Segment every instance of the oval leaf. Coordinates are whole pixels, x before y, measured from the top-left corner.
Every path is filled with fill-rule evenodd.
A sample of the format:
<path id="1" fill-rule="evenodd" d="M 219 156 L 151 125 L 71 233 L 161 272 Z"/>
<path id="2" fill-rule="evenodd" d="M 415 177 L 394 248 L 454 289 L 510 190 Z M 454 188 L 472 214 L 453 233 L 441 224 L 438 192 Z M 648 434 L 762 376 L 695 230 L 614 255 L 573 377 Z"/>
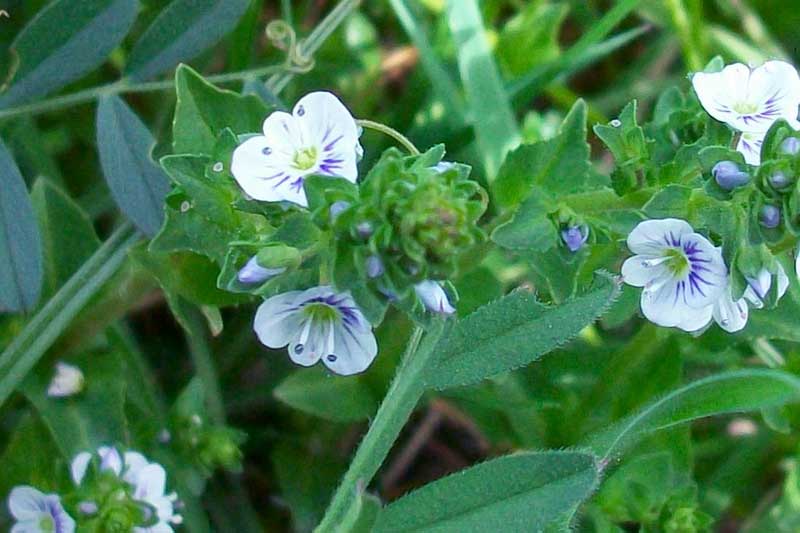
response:
<path id="1" fill-rule="evenodd" d="M 39 298 L 43 279 L 43 261 L 40 237 L 34 214 L 24 180 L 11 155 L 4 144 L 0 140 L 0 311 L 13 311 L 30 310 L 35 306 Z"/>
<path id="2" fill-rule="evenodd" d="M 125 103 L 115 96 L 101 98 L 98 106 L 97 123 L 97 141 L 103 172 L 116 202 L 120 208 L 142 232 L 151 237 L 161 228 L 164 216 L 164 199 L 170 188 L 168 176 L 151 160 L 150 151 L 155 142 L 149 130 Z"/>
<path id="3" fill-rule="evenodd" d="M 583 328 L 592 323 L 609 307 L 619 293 L 619 286 L 616 280 L 606 275 L 601 275 L 592 289 L 558 306 L 546 306 L 539 302 L 533 294 L 522 291 L 515 292 L 493 303 L 481 308 L 458 323 L 447 337 L 441 340 L 437 349 L 440 354 L 427 373 L 427 385 L 437 389 L 470 384 L 490 376 L 528 364 L 576 336 Z"/>
<path id="4" fill-rule="evenodd" d="M 146 79 L 157 75 L 175 66 L 182 61 L 190 60 L 217 42 L 234 28 L 250 4 L 250 0 L 174 0 L 153 22 L 133 48 L 126 70 L 133 79 Z"/>
<path id="5" fill-rule="evenodd" d="M 5 107 L 48 94 L 79 78 L 104 62 L 108 55 L 124 38 L 134 21 L 138 10 L 138 0 L 57 0 L 46 7 L 25 27 L 12 43 L 11 48 L 16 56 L 17 67 L 9 81 L 12 86 L 0 98 L 0 107 Z"/>
<path id="6" fill-rule="evenodd" d="M 367 385 L 357 379 L 350 379 L 332 375 L 319 368 L 313 368 L 292 373 L 274 389 L 275 398 L 296 409 L 329 420 L 341 422 L 349 422 L 367 419 L 377 411 L 377 401 Z"/>
<path id="7" fill-rule="evenodd" d="M 537 453 L 520 453 L 491 460 L 436 481 L 395 501 L 382 511 L 373 531 L 377 533 L 402 532 L 479 532 L 488 531 L 519 532 L 542 531 L 549 523 L 561 517 L 590 495 L 597 485 L 599 475 L 594 456 L 578 452 L 549 451 Z"/>
<path id="8" fill-rule="evenodd" d="M 792 402 L 800 401 L 800 379 L 788 373 L 774 370 L 754 369 L 724 373 L 702 379 L 675 390 L 666 396 L 642 409 L 637 413 L 590 437 L 588 445 L 600 455 L 607 457 L 621 452 L 652 432 L 704 417 L 721 414 L 750 411 L 779 406 Z"/>

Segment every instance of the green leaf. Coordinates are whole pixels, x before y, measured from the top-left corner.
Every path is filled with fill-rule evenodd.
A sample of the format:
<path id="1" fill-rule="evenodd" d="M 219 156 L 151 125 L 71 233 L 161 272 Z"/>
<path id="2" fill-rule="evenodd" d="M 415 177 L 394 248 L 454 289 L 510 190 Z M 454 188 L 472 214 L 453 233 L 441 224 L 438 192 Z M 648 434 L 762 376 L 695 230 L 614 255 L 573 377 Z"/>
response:
<path id="1" fill-rule="evenodd" d="M 634 414 L 589 437 L 586 444 L 599 455 L 609 457 L 622 453 L 644 437 L 656 431 L 712 415 L 752 411 L 800 401 L 800 379 L 786 372 L 761 369 L 752 369 L 722 373 L 699 380 L 677 389 Z"/>
<path id="2" fill-rule="evenodd" d="M 476 0 L 447 0 L 446 5 L 447 21 L 455 42 L 459 68 L 467 99 L 467 103 L 475 132 L 477 143 L 488 179 L 491 183 L 507 153 L 520 142 L 519 129 L 486 38 L 482 17 Z"/>
<path id="3" fill-rule="evenodd" d="M 506 208 L 516 207 L 527 197 L 534 186 L 538 186 L 550 194 L 556 194 L 576 192 L 585 184 L 590 165 L 589 160 L 590 150 L 586 138 L 586 128 L 587 108 L 584 100 L 577 100 L 561 125 L 558 135 L 551 139 L 532 144 L 523 145 L 509 153 L 500 170 L 492 189 L 497 203 Z"/>
<path id="4" fill-rule="evenodd" d="M 599 472 L 594 457 L 587 453 L 563 451 L 519 453 L 491 460 L 436 481 L 417 490 L 388 505 L 380 514 L 374 529 L 375 533 L 406 532 L 470 532 L 489 531 L 520 532 L 541 531 L 552 521 L 560 517 L 589 496 L 598 484 Z"/>
<path id="5" fill-rule="evenodd" d="M 39 222 L 44 246 L 45 266 L 44 264 L 45 278 L 43 293 L 45 297 L 49 297 L 77 271 L 99 246 L 100 242 L 90 219 L 73 200 L 51 182 L 41 179 L 35 183 L 31 193 L 33 207 Z"/>
<path id="6" fill-rule="evenodd" d="M 180 62 L 192 59 L 211 46 L 215 44 L 234 28 L 250 4 L 250 0 L 173 0 L 159 15 L 148 28 L 134 46 L 125 71 L 131 78 L 139 80 L 153 77 L 175 66 Z"/>
<path id="7" fill-rule="evenodd" d="M 6 146 L 0 140 L 0 311 L 19 311 L 32 309 L 39 300 L 43 277 L 43 259 L 40 238 L 34 214 L 24 180 Z"/>
<path id="8" fill-rule="evenodd" d="M 527 250 L 546 251 L 554 246 L 558 240 L 558 233 L 555 225 L 548 215 L 548 211 L 553 208 L 538 188 L 524 201 L 511 220 L 498 226 L 491 235 L 491 239 L 500 246 L 513 250 Z"/>
<path id="9" fill-rule="evenodd" d="M 690 187 L 672 184 L 665 187 L 654 195 L 643 207 L 643 211 L 648 218 L 656 219 L 667 218 L 680 218 L 685 220 L 689 218 L 690 202 L 692 191 Z"/>
<path id="10" fill-rule="evenodd" d="M 214 151 L 218 136 L 225 128 L 229 128 L 236 134 L 259 133 L 264 119 L 267 115 L 269 110 L 259 97 L 252 95 L 241 95 L 231 91 L 219 89 L 205 80 L 196 72 L 186 65 L 180 65 L 176 72 L 176 82 L 177 100 L 173 128 L 173 149 L 176 154 L 186 153 L 212 155 Z"/>
<path id="11" fill-rule="evenodd" d="M 22 391 L 41 417 L 65 459 L 70 460 L 81 451 L 93 450 L 102 445 L 127 442 L 128 432 L 125 416 L 126 370 L 121 356 L 113 352 L 88 352 L 65 361 L 78 367 L 84 374 L 86 386 L 83 392 L 67 398 L 49 398 L 46 391 L 55 371 L 52 365 L 40 365 L 38 372 L 32 373 L 22 385 Z"/>
<path id="12" fill-rule="evenodd" d="M 561 3 L 541 3 L 536 2 L 528 4 L 516 15 L 507 22 L 500 33 L 497 48 L 498 60 L 505 71 L 513 76 L 522 75 L 534 67 L 555 59 L 559 54 L 558 37 L 561 25 L 568 10 L 568 5 Z"/>
<path id="13" fill-rule="evenodd" d="M 102 63 L 113 49 L 121 42 L 134 22 L 139 6 L 138 0 L 56 0 L 43 9 L 22 31 L 13 41 L 11 48 L 16 60 L 16 69 L 12 71 L 11 86 L 0 98 L 0 109 L 48 94 L 79 78 Z"/>
<path id="14" fill-rule="evenodd" d="M 614 156 L 617 166 L 628 169 L 636 170 L 642 166 L 642 162 L 650 158 L 643 130 L 637 123 L 637 101 L 633 100 L 624 107 L 617 120 L 607 125 L 599 124 L 594 126 L 593 131 L 605 144 Z"/>
<path id="15" fill-rule="evenodd" d="M 68 474 L 70 464 L 65 460 L 60 460 L 60 453 L 50 433 L 40 418 L 33 413 L 26 413 L 16 425 L 0 458 L 4 474 L 0 478 L 0 495 L 5 498 L 14 487 L 20 485 L 29 485 L 46 492 L 58 492 L 73 486 Z M 0 510 L 0 523 L 2 523 L 2 514 Z"/>
<path id="16" fill-rule="evenodd" d="M 274 390 L 275 397 L 291 407 L 315 416 L 338 422 L 352 422 L 366 419 L 373 415 L 377 409 L 377 400 L 367 385 L 357 378 L 349 378 L 332 375 L 321 368 L 315 367 L 294 372 L 282 381 Z"/>
<path id="17" fill-rule="evenodd" d="M 121 98 L 114 96 L 106 96 L 101 99 L 98 106 L 97 123 L 97 142 L 104 175 L 114 198 L 120 208 L 145 235 L 152 236 L 159 230 L 164 219 L 164 199 L 169 190 L 169 180 L 159 166 L 152 161 L 149 153 L 156 142 L 147 128 Z"/>
<path id="18" fill-rule="evenodd" d="M 437 347 L 437 355 L 427 372 L 426 382 L 429 387 L 440 389 L 474 383 L 490 376 L 528 364 L 570 340 L 601 315 L 615 299 L 619 291 L 618 281 L 606 275 L 599 275 L 593 288 L 560 306 L 546 306 L 539 302 L 533 294 L 523 291 L 518 291 L 480 309 L 455 325 L 450 334 L 441 340 Z"/>

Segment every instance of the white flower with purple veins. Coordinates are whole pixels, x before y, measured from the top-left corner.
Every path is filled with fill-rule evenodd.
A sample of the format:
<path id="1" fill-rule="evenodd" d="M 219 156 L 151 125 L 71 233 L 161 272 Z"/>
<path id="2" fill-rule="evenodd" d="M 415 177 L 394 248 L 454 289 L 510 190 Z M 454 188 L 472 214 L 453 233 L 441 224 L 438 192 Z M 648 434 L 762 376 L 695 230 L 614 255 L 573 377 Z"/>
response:
<path id="1" fill-rule="evenodd" d="M 73 533 L 75 529 L 75 521 L 67 514 L 62 505 L 59 496 L 55 494 L 45 494 L 30 486 L 18 486 L 11 491 L 8 501 L 8 507 L 11 515 L 16 522 L 9 533 Z"/>
<path id="2" fill-rule="evenodd" d="M 131 451 L 120 454 L 116 448 L 103 446 L 97 449 L 98 467 L 101 472 L 111 472 L 131 486 L 133 500 L 145 503 L 155 511 L 155 517 L 149 517 L 153 525 L 133 528 L 134 533 L 173 533 L 172 525 L 182 524 L 182 517 L 174 512 L 174 506 L 178 496 L 173 492 L 166 495 L 166 472 L 160 464 L 150 462 L 140 453 Z M 72 478 L 77 485 L 81 485 L 93 455 L 89 452 L 81 452 L 73 460 L 71 466 Z"/>
<path id="3" fill-rule="evenodd" d="M 289 201 L 305 207 L 307 202 L 303 185 L 305 177 L 314 174 L 342 177 L 354 183 L 357 178 L 357 161 L 360 150 L 358 125 L 348 110 L 337 97 L 328 92 L 313 92 L 300 99 L 291 113 L 280 111 L 274 112 L 267 117 L 263 125 L 263 134 L 248 139 L 234 150 L 230 172 L 247 195 L 259 201 Z"/>
<path id="4" fill-rule="evenodd" d="M 292 361 L 303 366 L 312 366 L 321 360 L 333 372 L 343 375 L 357 374 L 369 367 L 377 353 L 377 344 L 370 324 L 356 305 L 349 292 L 338 293 L 328 286 L 321 286 L 302 291 L 293 291 L 274 296 L 266 300 L 259 306 L 254 321 L 254 329 L 260 341 L 268 347 L 277 349 L 288 345 L 288 352 Z"/>
<path id="5" fill-rule="evenodd" d="M 455 309 L 451 304 L 444 290 L 439 282 L 431 280 L 426 280 L 413 286 L 418 297 L 429 311 L 440 314 L 449 315 L 454 313 Z"/>
<path id="6" fill-rule="evenodd" d="M 760 164 L 760 153 L 765 134 L 776 120 L 783 118 L 791 124 L 793 128 L 798 129 L 797 115 L 800 102 L 800 77 L 793 66 L 783 61 L 769 61 L 754 69 L 740 63 L 729 65 L 719 72 L 713 73 L 698 72 L 692 76 L 693 87 L 703 107 L 715 119 L 725 123 L 742 133 L 736 149 L 743 154 L 748 164 L 755 165 Z"/>
<path id="7" fill-rule="evenodd" d="M 697 331 L 706 325 L 711 318 L 714 304 L 727 286 L 727 270 L 720 251 L 702 235 L 696 233 L 686 221 L 675 219 L 641 221 L 628 237 L 627 243 L 630 250 L 636 255 L 626 260 L 622 267 L 622 274 L 625 282 L 636 287 L 642 287 L 641 306 L 643 314 L 651 321 L 661 326 L 677 327 L 686 331 Z"/>
<path id="8" fill-rule="evenodd" d="M 713 318 L 721 328 L 728 332 L 733 333 L 739 331 L 745 327 L 749 317 L 749 310 L 746 298 L 743 297 L 735 301 L 733 299 L 731 286 L 729 282 L 726 289 L 714 304 L 712 314 Z"/>
<path id="9" fill-rule="evenodd" d="M 745 291 L 744 296 L 754 307 L 758 309 L 763 308 L 765 300 L 772 286 L 773 280 L 773 274 L 763 267 L 756 277 L 747 277 L 748 286 Z M 775 275 L 777 279 L 777 300 L 783 297 L 787 290 L 789 285 L 789 280 L 783 267 L 778 262 L 777 271 Z"/>

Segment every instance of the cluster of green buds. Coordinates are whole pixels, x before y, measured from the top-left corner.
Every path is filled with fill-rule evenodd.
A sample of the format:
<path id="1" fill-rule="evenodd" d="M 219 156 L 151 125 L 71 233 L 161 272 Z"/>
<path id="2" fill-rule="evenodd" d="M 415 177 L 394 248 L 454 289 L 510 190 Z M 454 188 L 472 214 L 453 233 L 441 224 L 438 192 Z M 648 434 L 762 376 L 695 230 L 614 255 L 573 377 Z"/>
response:
<path id="1" fill-rule="evenodd" d="M 783 227 L 795 236 L 800 235 L 800 188 L 797 178 L 800 173 L 800 133 L 796 132 L 785 122 L 779 122 L 770 131 L 764 141 L 762 165 L 758 169 L 756 182 L 761 194 L 754 208 L 761 226 L 770 231 L 764 231 L 768 241 L 777 242 L 783 237 Z"/>
<path id="2" fill-rule="evenodd" d="M 345 256 L 354 262 L 353 266 L 381 292 L 391 297 L 403 295 L 412 285 L 428 279 L 449 279 L 456 273 L 458 257 L 483 239 L 484 235 L 477 223 L 486 208 L 487 200 L 486 193 L 478 183 L 469 179 L 470 167 L 459 163 L 440 162 L 445 150 L 438 146 L 419 156 L 404 156 L 396 149 L 387 150 L 366 177 L 357 195 L 342 198 L 328 205 L 327 217 L 336 242 L 338 263 Z"/>
<path id="3" fill-rule="evenodd" d="M 64 498 L 65 507 L 73 511 L 70 515 L 79 517 L 81 525 L 86 527 L 85 531 L 132 531 L 134 527 L 154 525 L 158 522 L 156 509 L 148 502 L 133 499 L 131 486 L 113 472 L 109 471 L 94 471 L 90 469 L 82 483 L 79 491 Z"/>

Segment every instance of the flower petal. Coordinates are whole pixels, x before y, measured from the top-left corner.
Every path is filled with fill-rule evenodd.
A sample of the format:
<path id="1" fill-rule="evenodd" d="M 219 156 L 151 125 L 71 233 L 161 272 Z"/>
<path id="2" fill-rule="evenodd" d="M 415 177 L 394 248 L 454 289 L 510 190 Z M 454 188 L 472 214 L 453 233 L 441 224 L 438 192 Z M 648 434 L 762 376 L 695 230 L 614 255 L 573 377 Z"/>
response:
<path id="1" fill-rule="evenodd" d="M 800 106 L 800 77 L 793 65 L 783 61 L 769 61 L 752 71 L 748 85 L 749 101 L 759 102 L 758 128 L 746 128 L 742 131 L 766 131 L 776 119 L 783 118 L 789 120 L 796 120 L 798 115 L 798 106 Z"/>
<path id="2" fill-rule="evenodd" d="M 231 165 L 231 173 L 244 192 L 254 199 L 262 201 L 289 201 L 304 206 L 308 206 L 302 184 L 301 174 L 292 164 L 293 153 L 288 153 L 283 149 L 278 149 L 273 141 L 264 136 L 256 136 L 245 141 L 234 150 Z"/>
<path id="3" fill-rule="evenodd" d="M 747 101 L 747 87 L 751 72 L 745 64 L 737 63 L 725 66 L 722 71 L 713 73 L 697 72 L 692 77 L 692 84 L 696 94 L 706 112 L 716 120 L 727 123 L 740 130 L 742 125 L 738 121 L 740 115 L 732 109 L 737 103 Z"/>
<path id="4" fill-rule="evenodd" d="M 40 491 L 30 486 L 17 486 L 11 491 L 8 501 L 8 507 L 11 514 L 17 521 L 23 521 L 38 518 L 41 514 L 47 510 L 46 499 L 46 495 Z"/>
<path id="5" fill-rule="evenodd" d="M 726 331 L 732 333 L 739 331 L 745 327 L 747 323 L 749 315 L 749 309 L 745 298 L 741 298 L 734 302 L 731 295 L 731 289 L 729 285 L 727 289 L 714 306 L 713 317 L 719 326 Z"/>
<path id="6" fill-rule="evenodd" d="M 677 328 L 690 333 L 694 333 L 699 332 L 709 325 L 712 321 L 713 317 L 713 305 L 710 305 L 705 308 L 699 309 L 692 313 L 687 314 L 682 321 L 675 326 Z"/>
<path id="7" fill-rule="evenodd" d="M 737 151 L 743 155 L 747 164 L 758 166 L 761 162 L 761 150 L 766 133 L 765 131 L 760 133 L 743 133 L 740 138 L 736 148 Z"/>
<path id="8" fill-rule="evenodd" d="M 360 373 L 367 369 L 375 358 L 378 350 L 375 336 L 371 330 L 363 331 L 343 323 L 334 328 L 334 350 L 332 354 L 328 354 L 323 357 L 323 362 L 332 372 L 342 375 L 351 375 Z"/>
<path id="9" fill-rule="evenodd" d="M 156 463 L 150 463 L 139 471 L 133 493 L 134 499 L 148 503 L 159 498 L 163 497 L 166 487 L 166 473 L 163 467 Z"/>
<path id="10" fill-rule="evenodd" d="M 76 485 L 80 485 L 86 473 L 87 469 L 92 457 L 92 454 L 88 452 L 81 452 L 75 456 L 71 464 L 71 472 L 72 478 Z"/>
<path id="11" fill-rule="evenodd" d="M 642 255 L 636 255 L 627 259 L 622 265 L 621 272 L 624 282 L 635 287 L 644 287 L 650 281 L 661 277 L 666 273 L 665 268 L 661 265 L 657 265 L 648 267 L 644 265 L 644 261 L 656 258 Z"/>
<path id="12" fill-rule="evenodd" d="M 276 349 L 284 347 L 297 337 L 300 319 L 297 315 L 298 307 L 295 302 L 302 291 L 289 291 L 272 297 L 264 301 L 258 308 L 254 319 L 253 328 L 261 343 L 268 347 Z"/>
<path id="13" fill-rule="evenodd" d="M 455 309 L 450 303 L 448 298 L 443 288 L 438 282 L 431 280 L 425 280 L 415 285 L 414 288 L 417 295 L 422 302 L 429 311 L 446 315 L 454 314 Z"/>
<path id="14" fill-rule="evenodd" d="M 123 463 L 122 458 L 117 449 L 113 447 L 100 446 L 97 451 L 100 461 L 100 470 L 102 471 L 109 470 L 118 476 L 121 475 Z"/>
<path id="15" fill-rule="evenodd" d="M 707 311 L 703 308 L 692 308 L 685 304 L 681 295 L 682 291 L 677 281 L 670 280 L 655 290 L 643 290 L 641 298 L 641 309 L 646 318 L 655 324 L 666 327 L 675 327 L 682 324 L 686 329 L 691 321 L 699 321 L 696 317 L 702 317 Z"/>
<path id="16" fill-rule="evenodd" d="M 639 223 L 629 235 L 627 239 L 628 248 L 635 254 L 652 255 L 661 255 L 660 251 L 666 246 L 670 246 L 679 241 L 682 235 L 694 233 L 693 228 L 684 220 L 670 218 L 647 220 Z"/>
<path id="17" fill-rule="evenodd" d="M 690 308 L 703 308 L 716 302 L 725 289 L 728 283 L 728 271 L 720 250 L 712 244 L 702 235 L 695 233 L 682 237 L 682 248 L 689 262 L 690 269 L 685 279 L 685 287 L 680 287 L 684 301 Z"/>
<path id="18" fill-rule="evenodd" d="M 299 126 L 308 145 L 316 146 L 319 152 L 316 171 L 322 174 L 342 177 L 354 183 L 358 177 L 357 164 L 358 127 L 352 115 L 340 100 L 330 92 L 321 91 L 309 93 L 298 101 L 293 110 L 293 115 Z"/>

